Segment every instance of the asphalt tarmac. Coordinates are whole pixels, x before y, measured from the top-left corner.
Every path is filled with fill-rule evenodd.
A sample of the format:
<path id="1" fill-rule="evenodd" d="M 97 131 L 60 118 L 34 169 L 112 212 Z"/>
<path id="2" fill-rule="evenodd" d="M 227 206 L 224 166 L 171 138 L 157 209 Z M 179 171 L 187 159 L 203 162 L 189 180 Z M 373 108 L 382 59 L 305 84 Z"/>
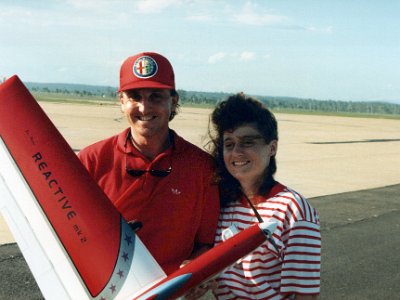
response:
<path id="1" fill-rule="evenodd" d="M 400 248 L 400 184 L 386 187 L 333 195 L 311 198 L 310 202 L 319 211 L 321 222 L 322 244 L 321 299 L 400 299 L 400 256 L 398 252 Z M 29 269 L 16 243 L 0 245 L 0 299 L 43 299 L 39 289 Z M 212 299 L 211 295 L 202 299 Z"/>

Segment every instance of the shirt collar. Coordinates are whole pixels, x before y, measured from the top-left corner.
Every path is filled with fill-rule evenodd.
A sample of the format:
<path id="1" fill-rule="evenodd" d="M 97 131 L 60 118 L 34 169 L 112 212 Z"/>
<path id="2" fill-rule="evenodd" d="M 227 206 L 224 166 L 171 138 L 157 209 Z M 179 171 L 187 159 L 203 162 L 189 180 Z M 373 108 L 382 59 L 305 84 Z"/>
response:
<path id="1" fill-rule="evenodd" d="M 129 144 L 129 139 L 131 135 L 129 127 L 123 131 L 117 136 L 117 149 L 124 153 L 131 153 L 137 156 L 143 157 L 140 151 L 135 148 L 130 142 Z M 169 132 L 171 140 L 171 146 L 162 153 L 168 154 L 175 153 L 180 153 L 184 151 L 186 147 L 185 140 L 177 134 L 174 130 L 170 129 Z"/>

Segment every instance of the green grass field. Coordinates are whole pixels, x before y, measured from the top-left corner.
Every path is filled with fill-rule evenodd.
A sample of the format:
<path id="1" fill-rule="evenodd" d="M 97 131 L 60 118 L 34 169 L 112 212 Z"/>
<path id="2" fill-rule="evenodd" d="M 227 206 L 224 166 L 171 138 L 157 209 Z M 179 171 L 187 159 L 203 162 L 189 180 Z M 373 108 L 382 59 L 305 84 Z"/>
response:
<path id="1" fill-rule="evenodd" d="M 32 92 L 33 95 L 37 101 L 54 102 L 77 104 L 109 105 L 113 105 L 118 104 L 118 98 L 95 96 L 83 96 L 71 94 L 54 93 L 36 92 Z M 317 115 L 349 117 L 364 118 L 370 118 L 389 119 L 400 120 L 400 115 L 390 114 L 372 114 L 352 112 L 332 112 L 309 110 L 298 110 L 282 108 L 271 110 L 275 113 L 300 114 L 301 115 Z M 214 108 L 214 105 L 208 104 L 196 104 L 189 102 L 182 101 L 181 105 L 185 107 L 190 107 L 210 109 Z"/>

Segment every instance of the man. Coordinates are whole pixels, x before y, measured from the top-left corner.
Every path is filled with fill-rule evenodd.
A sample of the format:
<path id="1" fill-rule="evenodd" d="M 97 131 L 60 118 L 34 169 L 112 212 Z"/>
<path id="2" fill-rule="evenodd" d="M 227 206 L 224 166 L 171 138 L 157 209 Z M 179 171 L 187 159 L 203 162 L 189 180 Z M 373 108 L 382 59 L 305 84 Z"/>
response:
<path id="1" fill-rule="evenodd" d="M 136 220 L 142 222 L 143 226 L 137 233 L 143 242 L 167 274 L 179 268 L 183 261 L 188 260 L 210 248 L 213 243 L 219 212 L 218 187 L 212 182 L 213 172 L 213 160 L 208 154 L 185 140 L 169 128 L 169 123 L 177 113 L 179 96 L 175 89 L 175 82 L 173 69 L 169 61 L 158 53 L 145 52 L 130 57 L 121 65 L 119 96 L 121 109 L 131 126 L 117 135 L 96 143 L 82 150 L 79 155 L 82 162 L 119 211 L 128 222 Z"/>

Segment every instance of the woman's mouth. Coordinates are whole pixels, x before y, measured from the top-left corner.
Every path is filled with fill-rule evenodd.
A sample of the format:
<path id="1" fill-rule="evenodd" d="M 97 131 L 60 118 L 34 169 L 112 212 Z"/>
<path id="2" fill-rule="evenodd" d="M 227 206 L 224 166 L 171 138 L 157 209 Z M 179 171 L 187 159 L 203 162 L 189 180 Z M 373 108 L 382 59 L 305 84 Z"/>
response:
<path id="1" fill-rule="evenodd" d="M 233 161 L 232 164 L 234 166 L 243 166 L 248 164 L 249 163 L 251 162 L 247 160 L 245 161 Z"/>

